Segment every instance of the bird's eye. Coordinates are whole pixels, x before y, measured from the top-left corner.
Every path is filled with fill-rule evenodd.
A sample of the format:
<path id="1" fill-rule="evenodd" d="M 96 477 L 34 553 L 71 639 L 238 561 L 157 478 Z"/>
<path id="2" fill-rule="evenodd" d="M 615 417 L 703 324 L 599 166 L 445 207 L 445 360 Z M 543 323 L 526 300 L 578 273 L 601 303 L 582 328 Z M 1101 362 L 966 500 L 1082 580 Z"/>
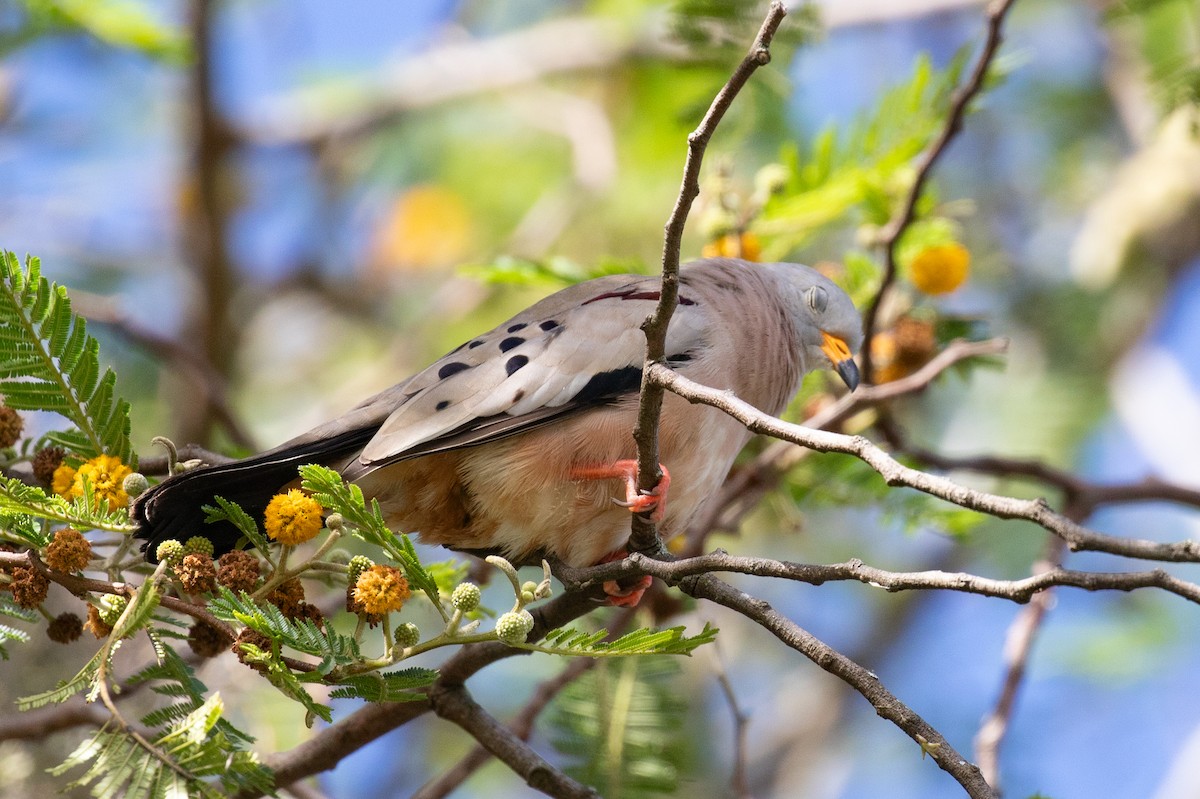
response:
<path id="1" fill-rule="evenodd" d="M 807 301 L 810 307 L 818 313 L 822 313 L 826 310 L 828 299 L 828 295 L 824 288 L 817 286 L 812 286 L 806 293 Z"/>

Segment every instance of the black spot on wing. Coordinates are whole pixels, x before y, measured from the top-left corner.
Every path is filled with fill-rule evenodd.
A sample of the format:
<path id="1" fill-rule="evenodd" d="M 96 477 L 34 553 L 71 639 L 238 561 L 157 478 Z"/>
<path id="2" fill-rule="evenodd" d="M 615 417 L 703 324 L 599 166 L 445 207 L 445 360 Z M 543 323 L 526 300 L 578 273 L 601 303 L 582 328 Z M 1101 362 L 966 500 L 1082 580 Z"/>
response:
<path id="1" fill-rule="evenodd" d="M 507 333 L 514 333 L 519 331 L 527 327 L 527 323 L 519 323 L 511 326 L 507 329 Z"/>
<path id="2" fill-rule="evenodd" d="M 453 361 L 443 365 L 438 372 L 439 379 L 445 379 L 465 370 L 472 368 L 468 364 L 461 362 Z"/>
<path id="3" fill-rule="evenodd" d="M 474 340 L 467 345 L 468 349 L 473 349 L 485 343 L 481 340 Z"/>
<path id="4" fill-rule="evenodd" d="M 506 373 L 510 376 L 529 363 L 529 358 L 524 355 L 515 355 L 506 362 L 505 367 Z"/>
<path id="5" fill-rule="evenodd" d="M 526 393 L 524 389 L 520 389 L 515 392 L 512 401 L 514 404 L 518 402 L 523 399 Z"/>
<path id="6" fill-rule="evenodd" d="M 689 351 L 679 353 L 667 356 L 666 364 L 671 367 L 675 367 L 692 361 L 694 357 L 693 353 Z"/>
<path id="7" fill-rule="evenodd" d="M 617 369 L 598 373 L 591 378 L 571 400 L 576 404 L 597 404 L 604 401 L 636 390 L 640 387 L 642 371 L 640 367 L 628 366 Z"/>
<path id="8" fill-rule="evenodd" d="M 450 405 L 449 400 L 442 400 L 437 403 L 434 410 L 439 411 L 443 410 Z"/>
<path id="9" fill-rule="evenodd" d="M 545 320 L 538 325 L 544 331 L 549 331 L 554 329 L 559 326 L 559 322 L 555 320 Z"/>
<path id="10" fill-rule="evenodd" d="M 525 342 L 524 338 L 517 336 L 512 336 L 501 341 L 499 345 L 500 352 L 506 352 L 519 346 Z"/>

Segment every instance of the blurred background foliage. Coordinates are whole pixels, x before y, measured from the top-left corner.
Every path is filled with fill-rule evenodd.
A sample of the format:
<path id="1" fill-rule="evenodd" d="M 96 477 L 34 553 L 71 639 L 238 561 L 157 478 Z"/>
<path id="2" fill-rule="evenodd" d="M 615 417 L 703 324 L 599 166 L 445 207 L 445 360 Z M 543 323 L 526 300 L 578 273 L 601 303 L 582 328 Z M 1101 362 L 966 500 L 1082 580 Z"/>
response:
<path id="1" fill-rule="evenodd" d="M 606 271 L 656 271 L 664 224 L 678 189 L 687 136 L 759 26 L 763 2 L 375 0 L 6 0 L 0 13 L 0 246 L 41 256 L 51 279 L 73 287 L 77 310 L 92 319 L 134 408 L 134 444 L 144 452 L 153 434 L 242 452 L 267 447 L 337 413 L 559 285 Z M 1001 368 L 949 373 L 929 392 L 891 408 L 912 443 L 944 452 L 1042 460 L 1106 482 L 1156 475 L 1195 485 L 1200 469 L 1200 222 L 1200 8 L 1195 0 L 1018 1 L 1002 56 L 899 247 L 902 281 L 877 343 L 881 378 L 902 376 L 955 336 L 1005 335 L 1013 342 Z M 713 140 L 683 252 L 801 260 L 831 272 L 865 303 L 879 283 L 879 234 L 913 177 L 911 162 L 941 125 L 951 89 L 982 39 L 981 6 L 965 0 L 846 1 L 793 7 L 770 67 L 754 77 Z M 1002 761 L 1008 795 L 1193 797 L 1200 791 L 1200 702 L 1193 687 L 1200 651 L 1193 609 L 1158 593 L 1095 596 L 1062 592 L 1038 644 Z M 828 676 L 710 607 L 693 612 L 721 625 L 725 668 L 749 722 L 749 780 L 755 796 L 956 796 L 958 789 L 899 734 Z M 734 537 L 714 541 L 739 552 L 819 562 L 857 557 L 887 569 L 962 568 L 997 577 L 1024 577 L 1045 546 L 1028 526 L 984 520 L 884 487 L 855 461 L 809 457 Z M 963 750 L 998 694 L 1005 634 L 1017 607 L 968 595 L 882 594 L 860 585 L 755 584 L 755 591 L 871 669 Z M 573 686 L 534 743 L 621 797 L 667 786 L 679 795 L 725 796 L 733 758 L 731 722 L 707 652 L 676 673 L 642 675 L 637 702 L 661 712 L 632 720 L 637 751 L 642 773 L 596 772 L 604 763 L 579 761 L 612 722 L 580 708 L 635 678 L 619 663 Z M 321 782 L 330 796 L 406 796 L 466 752 L 471 741 L 432 722 L 403 729 L 350 759 Z M 202 672 L 265 752 L 301 741 L 301 717 L 223 657 Z M 40 744 L 0 742 L 0 793 L 15 797 L 51 790 L 42 769 L 59 761 L 77 739 L 67 732 Z M 1104 531 L 1174 539 L 1197 533 L 1197 516 L 1158 506 L 1105 509 L 1089 522 Z M 476 678 L 475 695 L 502 717 L 558 664 L 523 657 Z M 13 653 L 0 694 L 6 699 L 44 689 L 46 667 L 72 671 L 73 658 L 38 641 Z M 494 764 L 466 785 L 462 796 L 524 796 L 517 781 Z M 963 476 L 974 485 L 1027 496 L 1051 489 L 1020 480 Z M 920 259 L 966 280 L 947 291 L 921 277 Z M 793 415 L 818 407 L 830 385 L 813 376 Z M 1075 568 L 1122 568 L 1106 557 L 1071 556 Z"/>

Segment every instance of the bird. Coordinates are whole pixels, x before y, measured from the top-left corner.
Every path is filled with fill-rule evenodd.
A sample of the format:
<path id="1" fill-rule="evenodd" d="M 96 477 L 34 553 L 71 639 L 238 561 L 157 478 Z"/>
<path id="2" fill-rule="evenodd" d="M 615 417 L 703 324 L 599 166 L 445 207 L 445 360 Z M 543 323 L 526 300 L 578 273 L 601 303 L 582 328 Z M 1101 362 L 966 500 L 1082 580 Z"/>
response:
<path id="1" fill-rule="evenodd" d="M 217 555 L 239 546 L 241 534 L 228 521 L 205 525 L 202 507 L 221 495 L 259 518 L 272 497 L 297 479 L 298 466 L 317 462 L 335 469 L 379 503 L 389 527 L 454 550 L 499 554 L 520 565 L 551 556 L 571 566 L 588 566 L 618 557 L 630 533 L 630 511 L 651 511 L 663 539 L 681 533 L 714 497 L 751 433 L 722 411 L 666 394 L 661 413 L 658 446 L 664 477 L 652 493 L 637 493 L 634 429 L 646 346 L 640 325 L 660 300 L 661 278 L 641 275 L 607 275 L 573 285 L 550 295 L 490 331 L 473 338 L 409 378 L 369 398 L 341 416 L 261 454 L 221 465 L 203 466 L 167 478 L 138 497 L 131 512 L 148 561 L 162 541 L 199 535 L 212 541 Z M 729 258 L 706 258 L 682 265 L 678 278 L 678 304 L 667 329 L 665 363 L 692 381 L 732 393 L 770 415 L 779 415 L 795 395 L 805 374 L 817 368 L 833 368 L 852 391 L 860 380 L 853 357 L 862 343 L 862 318 L 847 293 L 815 269 L 795 263 L 758 263 Z M 605 584 L 613 605 L 627 603 L 628 588 Z"/>

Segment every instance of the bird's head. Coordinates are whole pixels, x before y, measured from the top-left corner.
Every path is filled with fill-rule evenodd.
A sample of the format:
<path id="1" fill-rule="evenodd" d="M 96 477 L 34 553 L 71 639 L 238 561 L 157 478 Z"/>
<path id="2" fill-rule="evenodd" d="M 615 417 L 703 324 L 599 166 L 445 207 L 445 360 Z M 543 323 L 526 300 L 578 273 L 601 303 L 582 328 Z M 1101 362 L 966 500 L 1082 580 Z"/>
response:
<path id="1" fill-rule="evenodd" d="M 793 291 L 788 303 L 803 347 L 804 362 L 809 368 L 826 363 L 835 370 L 850 389 L 854 390 L 859 382 L 859 370 L 853 358 L 861 345 L 863 337 L 861 317 L 847 293 L 828 278 L 812 268 L 797 264 L 779 263 L 769 265 L 778 274 L 785 277 L 787 284 Z"/>

